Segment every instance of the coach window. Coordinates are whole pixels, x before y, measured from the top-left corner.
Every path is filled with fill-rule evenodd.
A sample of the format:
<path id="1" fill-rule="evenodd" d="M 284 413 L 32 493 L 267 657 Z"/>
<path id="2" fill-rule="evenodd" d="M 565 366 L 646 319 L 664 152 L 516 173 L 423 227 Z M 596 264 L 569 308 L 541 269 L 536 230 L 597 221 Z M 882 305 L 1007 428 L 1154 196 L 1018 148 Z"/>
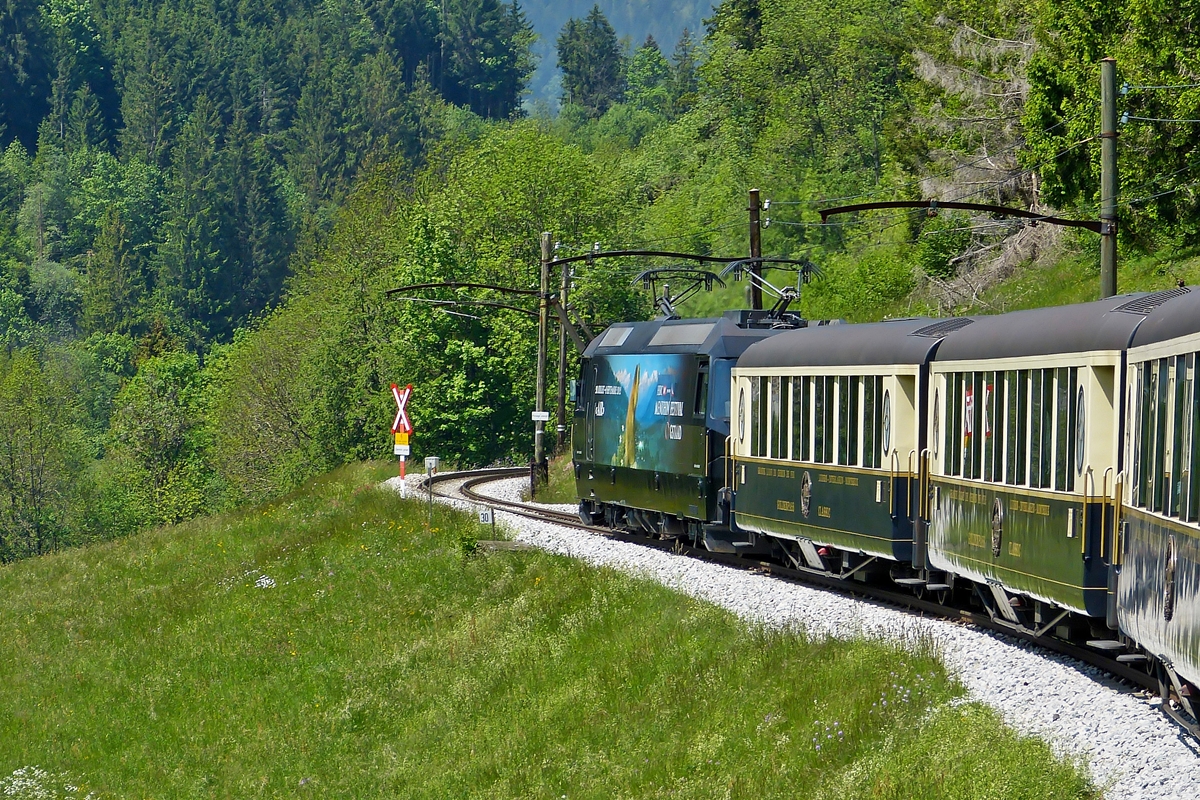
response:
<path id="1" fill-rule="evenodd" d="M 1075 411 L 1072 401 L 1077 378 L 1077 368 L 1059 368 L 1055 371 L 1055 395 L 1054 484 L 1054 489 L 1060 491 L 1068 491 L 1072 489 L 1073 476 L 1070 467 L 1074 460 L 1074 445 Z"/>
<path id="2" fill-rule="evenodd" d="M 1151 507 L 1152 511 L 1163 511 L 1166 492 L 1165 457 L 1167 426 L 1168 420 L 1169 358 L 1158 359 L 1156 366 L 1156 379 L 1155 396 L 1156 400 L 1153 473 Z"/>
<path id="3" fill-rule="evenodd" d="M 1003 466 L 1003 453 L 1005 440 L 1004 393 L 1004 372 L 988 372 L 985 378 L 985 386 L 986 390 L 984 407 L 985 423 L 985 435 L 987 447 L 985 466 L 985 480 L 996 482 L 1003 482 L 1004 475 Z"/>
<path id="4" fill-rule="evenodd" d="M 1085 397 L 1083 386 L 1079 385 L 1077 391 L 1075 418 L 1075 463 L 1077 476 L 1083 476 L 1086 460 L 1086 420 Z"/>
<path id="5" fill-rule="evenodd" d="M 761 457 L 765 455 L 766 451 L 767 410 L 766 405 L 767 400 L 763 377 L 757 376 L 750 379 L 751 387 L 751 418 L 750 422 L 751 452 L 751 457 Z"/>
<path id="6" fill-rule="evenodd" d="M 941 413 L 940 409 L 939 390 L 935 388 L 933 399 L 933 415 L 930 440 L 932 448 L 932 455 L 936 463 L 939 451 L 939 424 Z"/>
<path id="7" fill-rule="evenodd" d="M 1188 493 L 1186 519 L 1190 521 L 1197 521 L 1200 504 L 1200 447 L 1196 446 L 1196 433 L 1197 423 L 1200 423 L 1200 392 L 1196 391 L 1195 372 L 1196 353 L 1191 353 L 1186 356 L 1186 377 L 1188 384 L 1188 391 L 1186 399 L 1188 410 L 1186 414 L 1188 420 L 1187 424 L 1188 436 L 1184 459 L 1188 466 L 1186 485 Z"/>
<path id="8" fill-rule="evenodd" d="M 834 408 L 836 401 L 836 378 L 832 376 L 824 376 L 816 378 L 815 385 L 818 389 L 815 408 L 816 430 L 816 441 L 814 445 L 814 462 L 829 464 L 834 463 L 834 454 L 836 438 L 836 431 L 834 425 Z"/>
<path id="9" fill-rule="evenodd" d="M 860 417 L 859 408 L 859 381 L 858 377 L 841 376 L 837 378 L 838 392 L 838 446 L 836 460 L 838 465 L 858 465 L 859 426 Z"/>
<path id="10" fill-rule="evenodd" d="M 862 415 L 862 451 L 863 455 L 862 466 L 876 469 L 880 464 L 880 456 L 879 452 L 881 432 L 883 398 L 881 389 L 882 383 L 882 376 L 867 376 L 862 379 L 863 408 Z"/>
<path id="11" fill-rule="evenodd" d="M 986 385 L 985 374 L 980 372 L 966 374 L 964 385 L 964 449 L 965 473 L 968 478 L 977 479 L 982 478 L 982 456 L 987 433 L 983 423 L 983 411 L 986 398 Z"/>
<path id="12" fill-rule="evenodd" d="M 739 391 L 738 416 L 738 438 L 744 449 L 746 442 L 746 424 L 747 406 L 744 386 Z"/>
<path id="13" fill-rule="evenodd" d="M 1005 476 L 1006 482 L 1011 485 L 1024 485 L 1026 481 L 1028 461 L 1028 420 L 1030 379 L 1028 370 L 1010 371 L 1006 374 L 1006 391 L 1008 412 L 1006 466 Z"/>
<path id="14" fill-rule="evenodd" d="M 1190 384 L 1185 355 L 1179 355 L 1174 358 L 1174 392 L 1171 460 L 1169 488 L 1170 498 L 1168 505 L 1170 516 L 1178 517 L 1186 511 L 1186 483 L 1188 464 L 1185 453 L 1189 445 L 1190 434 L 1186 412 L 1189 404 Z"/>
<path id="15" fill-rule="evenodd" d="M 791 378 L 792 438 L 791 459 L 806 461 L 810 458 L 810 424 L 811 402 L 810 378 L 806 376 Z"/>
<path id="16" fill-rule="evenodd" d="M 882 458 L 887 458 L 891 449 L 891 408 L 890 393 L 884 390 L 882 406 L 881 429 L 882 444 L 881 453 Z"/>
<path id="17" fill-rule="evenodd" d="M 947 466 L 946 473 L 950 475 L 961 475 L 961 447 L 957 439 L 961 430 L 962 418 L 963 390 L 961 373 L 952 373 L 947 375 L 947 404 L 945 425 L 944 456 Z"/>
<path id="18" fill-rule="evenodd" d="M 1135 448 L 1135 504 L 1153 511 L 1162 511 L 1164 453 L 1168 416 L 1167 412 L 1169 373 L 1168 359 L 1160 359 L 1139 365 L 1139 380 L 1142 390 L 1139 402 L 1138 436 Z"/>
<path id="19" fill-rule="evenodd" d="M 786 440 L 784 435 L 786 419 L 782 412 L 783 405 L 782 390 L 783 380 L 779 377 L 771 377 L 769 381 L 770 391 L 770 413 L 771 417 L 770 446 L 768 457 L 777 459 L 787 456 L 784 448 Z"/>
<path id="20" fill-rule="evenodd" d="M 1135 387 L 1131 391 L 1131 405 L 1136 405 L 1136 412 L 1131 415 L 1134 432 L 1132 488 L 1133 505 L 1144 507 L 1146 502 L 1145 457 L 1144 453 L 1145 445 L 1149 438 L 1150 420 L 1150 371 L 1145 363 L 1139 363 L 1136 367 Z"/>

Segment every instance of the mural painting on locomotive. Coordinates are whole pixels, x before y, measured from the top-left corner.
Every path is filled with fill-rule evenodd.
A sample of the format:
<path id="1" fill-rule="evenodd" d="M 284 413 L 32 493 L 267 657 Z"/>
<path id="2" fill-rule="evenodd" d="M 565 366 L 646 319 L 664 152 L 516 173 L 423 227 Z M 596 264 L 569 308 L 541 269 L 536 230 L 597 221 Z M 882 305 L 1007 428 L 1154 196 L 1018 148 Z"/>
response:
<path id="1" fill-rule="evenodd" d="M 688 472 L 688 455 L 670 444 L 683 438 L 683 418 L 688 411 L 688 388 L 694 384 L 695 376 L 691 358 L 677 354 L 613 356 L 598 362 L 600 369 L 595 387 L 596 447 L 596 462 L 635 469 Z"/>

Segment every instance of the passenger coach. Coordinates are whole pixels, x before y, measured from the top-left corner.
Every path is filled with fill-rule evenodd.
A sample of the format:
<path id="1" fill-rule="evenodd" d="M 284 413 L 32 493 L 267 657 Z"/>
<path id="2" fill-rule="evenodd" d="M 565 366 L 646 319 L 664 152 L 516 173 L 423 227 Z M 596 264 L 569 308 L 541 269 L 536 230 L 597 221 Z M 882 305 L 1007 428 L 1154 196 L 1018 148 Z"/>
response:
<path id="1" fill-rule="evenodd" d="M 1124 455 L 1118 547 L 1117 610 L 1121 630 L 1159 660 L 1182 702 L 1190 703 L 1178 677 L 1200 685 L 1200 446 L 1197 442 L 1200 396 L 1196 384 L 1196 363 L 1200 345 L 1200 291 L 1182 288 L 1153 296 L 1157 305 L 1136 332 L 1127 356 Z"/>
<path id="2" fill-rule="evenodd" d="M 924 404 L 927 364 L 942 337 L 962 321 L 937 322 L 925 319 L 910 319 L 871 324 L 812 328 L 783 334 L 748 348 L 733 372 L 734 424 L 731 440 L 731 485 L 736 495 L 736 528 L 776 540 L 795 565 L 844 574 L 862 570 L 873 558 L 908 564 L 913 556 L 916 497 L 913 490 L 917 456 L 925 446 L 924 419 L 918 411 Z"/>
<path id="3" fill-rule="evenodd" d="M 1055 607 L 1054 616 L 1067 610 L 1116 623 L 1109 580 L 1115 554 L 1112 540 L 1113 494 L 1119 467 L 1119 405 L 1124 351 L 1151 304 L 1145 295 L 1139 295 L 1077 305 L 1015 312 L 972 320 L 944 342 L 931 368 L 930 445 L 925 457 L 929 464 L 929 561 L 935 568 L 949 571 L 990 588 L 991 608 L 1009 621 L 1041 626 L 1054 621 L 1042 606 L 1013 599 L 1017 594 Z"/>

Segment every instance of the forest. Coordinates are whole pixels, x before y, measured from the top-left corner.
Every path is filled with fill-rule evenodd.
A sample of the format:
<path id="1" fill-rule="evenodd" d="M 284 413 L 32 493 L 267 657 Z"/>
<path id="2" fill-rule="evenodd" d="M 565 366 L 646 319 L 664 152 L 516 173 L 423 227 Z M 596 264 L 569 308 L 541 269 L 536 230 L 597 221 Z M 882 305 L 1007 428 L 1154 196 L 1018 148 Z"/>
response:
<path id="1" fill-rule="evenodd" d="M 1195 189 L 1200 183 L 1200 66 L 1192 5 L 1123 0 L 1101 7 L 1078 0 L 864 0 L 726 0 L 675 42 L 629 41 L 595 5 L 540 42 L 523 6 L 492 0 L 267 0 L 263 2 L 12 0 L 0 14 L 0 561 L 8 561 L 272 497 L 344 462 L 389 455 L 390 383 L 414 383 L 415 451 L 467 464 L 529 458 L 535 327 L 526 315 L 499 307 L 449 315 L 428 304 L 389 300 L 387 288 L 444 279 L 536 287 L 540 231 L 552 231 L 560 255 L 639 244 L 731 256 L 746 252 L 746 191 L 758 186 L 771 201 L 764 251 L 818 263 L 822 277 L 804 289 L 804 314 L 858 320 L 918 310 L 947 314 L 1018 270 L 1093 255 L 1090 237 L 980 215 L 877 212 L 822 226 L 817 210 L 850 198 L 973 200 L 1095 217 L 1099 178 L 1098 60 L 1117 57 L 1121 94 L 1121 246 L 1125 251 L 1191 253 L 1200 239 Z M 594 327 L 652 314 L 652 300 L 630 282 L 636 265 L 595 262 L 572 275 L 576 310 Z M 562 89 L 557 111 L 527 101 L 538 52 L 554 60 Z M 691 314 L 741 302 L 737 289 L 704 300 Z"/>

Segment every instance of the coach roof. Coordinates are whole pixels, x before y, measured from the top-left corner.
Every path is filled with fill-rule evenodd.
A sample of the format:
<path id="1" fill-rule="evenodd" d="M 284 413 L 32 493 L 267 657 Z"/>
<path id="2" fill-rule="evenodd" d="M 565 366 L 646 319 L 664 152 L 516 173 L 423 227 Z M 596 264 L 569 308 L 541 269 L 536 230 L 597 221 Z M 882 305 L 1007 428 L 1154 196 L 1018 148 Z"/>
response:
<path id="1" fill-rule="evenodd" d="M 1200 291 L 1195 287 L 1181 287 L 1176 289 L 1155 293 L 1164 300 L 1149 313 L 1135 335 L 1131 346 L 1137 347 L 1193 334 L 1200 332 Z"/>
<path id="2" fill-rule="evenodd" d="M 1086 303 L 1018 311 L 989 316 L 976 317 L 974 323 L 947 337 L 936 354 L 937 361 L 967 361 L 1100 351 L 1122 350 L 1126 348 L 1138 327 L 1161 301 L 1157 294 L 1137 293 Z"/>
<path id="3" fill-rule="evenodd" d="M 813 326 L 781 334 L 749 347 L 738 362 L 738 368 L 762 368 L 819 366 L 917 364 L 926 362 L 943 335 L 936 328 L 947 321 L 924 318 L 911 318 L 878 323 Z"/>

